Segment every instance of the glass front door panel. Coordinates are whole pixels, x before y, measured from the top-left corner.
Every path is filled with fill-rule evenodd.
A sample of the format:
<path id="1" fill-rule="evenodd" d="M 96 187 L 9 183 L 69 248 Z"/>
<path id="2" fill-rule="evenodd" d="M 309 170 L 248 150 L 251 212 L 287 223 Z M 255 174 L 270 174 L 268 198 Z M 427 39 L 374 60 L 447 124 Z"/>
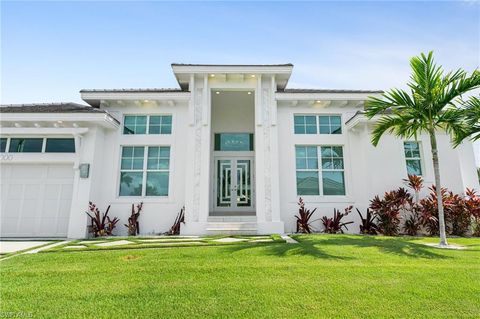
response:
<path id="1" fill-rule="evenodd" d="M 232 207 L 232 181 L 231 176 L 232 160 L 218 160 L 217 185 L 217 207 Z"/>
<path id="2" fill-rule="evenodd" d="M 252 159 L 239 158 L 225 159 L 216 159 L 216 187 L 215 191 L 216 195 L 216 210 L 227 210 L 234 211 L 235 209 L 242 210 L 248 210 L 253 208 L 253 196 L 252 181 L 253 177 L 252 172 Z"/>
<path id="3" fill-rule="evenodd" d="M 250 175 L 251 173 L 250 164 L 250 160 L 237 160 L 236 163 L 237 179 L 236 183 L 237 193 L 237 198 L 236 202 L 238 207 L 251 207 L 251 179 Z"/>

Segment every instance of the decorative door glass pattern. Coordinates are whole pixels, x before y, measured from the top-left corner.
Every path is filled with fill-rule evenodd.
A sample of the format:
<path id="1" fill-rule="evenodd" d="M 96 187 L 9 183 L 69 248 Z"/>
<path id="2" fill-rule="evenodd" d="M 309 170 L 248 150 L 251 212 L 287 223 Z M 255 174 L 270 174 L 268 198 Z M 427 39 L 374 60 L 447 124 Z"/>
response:
<path id="1" fill-rule="evenodd" d="M 252 160 L 243 158 L 223 158 L 221 159 L 216 159 L 216 185 L 215 194 L 216 210 L 248 210 L 253 207 L 252 172 Z"/>
<path id="2" fill-rule="evenodd" d="M 218 160 L 217 169 L 218 170 L 217 175 L 217 207 L 231 207 L 232 201 L 232 180 L 231 178 L 232 160 Z"/>

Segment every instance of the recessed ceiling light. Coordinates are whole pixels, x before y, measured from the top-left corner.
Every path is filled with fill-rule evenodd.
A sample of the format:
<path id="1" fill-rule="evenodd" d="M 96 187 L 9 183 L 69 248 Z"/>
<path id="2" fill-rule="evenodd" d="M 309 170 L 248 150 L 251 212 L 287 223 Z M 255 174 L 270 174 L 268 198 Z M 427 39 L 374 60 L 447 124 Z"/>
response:
<path id="1" fill-rule="evenodd" d="M 253 78 L 255 78 L 255 75 L 253 74 L 250 76 Z"/>
<path id="2" fill-rule="evenodd" d="M 58 120 L 57 123 L 62 124 L 63 122 L 64 121 Z"/>
<path id="3" fill-rule="evenodd" d="M 321 101 L 320 100 L 316 100 L 316 103 L 321 103 Z"/>
<path id="4" fill-rule="evenodd" d="M 253 93 L 249 91 L 249 92 L 246 93 L 250 95 Z"/>
<path id="5" fill-rule="evenodd" d="M 148 103 L 150 101 L 148 100 L 143 100 L 144 103 Z"/>
<path id="6" fill-rule="evenodd" d="M 215 77 L 215 74 L 210 74 L 210 77 Z"/>
<path id="7" fill-rule="evenodd" d="M 217 96 L 219 94 L 221 93 L 218 91 L 216 91 Z"/>

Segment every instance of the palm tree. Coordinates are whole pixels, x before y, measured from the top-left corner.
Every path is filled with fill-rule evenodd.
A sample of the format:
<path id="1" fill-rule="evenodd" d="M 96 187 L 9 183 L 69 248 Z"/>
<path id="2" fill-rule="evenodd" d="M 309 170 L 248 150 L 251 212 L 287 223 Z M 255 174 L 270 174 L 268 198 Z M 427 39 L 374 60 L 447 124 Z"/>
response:
<path id="1" fill-rule="evenodd" d="M 366 103 L 366 115 L 370 120 L 375 116 L 380 116 L 372 132 L 372 143 L 375 147 L 384 133 L 391 133 L 398 137 L 406 139 L 414 137 L 416 139 L 419 134 L 428 133 L 430 140 L 438 205 L 440 242 L 440 246 L 447 246 L 443 203 L 441 193 L 441 184 L 437 146 L 436 131 L 444 131 L 453 137 L 465 133 L 465 122 L 456 115 L 456 104 L 461 95 L 473 89 L 480 87 L 480 72 L 476 69 L 469 77 L 465 71 L 460 69 L 454 72 L 443 74 L 443 69 L 435 64 L 432 51 L 428 55 L 422 54 L 409 60 L 412 72 L 408 86 L 410 90 L 392 89 L 382 94 L 382 98 L 370 97 Z"/>
<path id="2" fill-rule="evenodd" d="M 458 109 L 457 114 L 458 117 L 462 117 L 465 123 L 465 129 L 461 132 L 455 136 L 454 141 L 455 145 L 459 145 L 463 140 L 468 139 L 475 141 L 480 139 L 480 98 L 475 96 L 471 96 L 467 101 L 463 103 L 462 107 Z"/>

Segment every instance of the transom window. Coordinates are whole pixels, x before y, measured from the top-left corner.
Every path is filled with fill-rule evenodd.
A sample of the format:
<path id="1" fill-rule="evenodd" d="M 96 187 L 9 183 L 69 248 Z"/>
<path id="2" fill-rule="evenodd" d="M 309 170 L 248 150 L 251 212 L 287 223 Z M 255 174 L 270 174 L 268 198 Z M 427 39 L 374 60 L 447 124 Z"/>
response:
<path id="1" fill-rule="evenodd" d="M 421 154 L 420 149 L 420 143 L 413 141 L 405 141 L 404 144 L 404 151 L 406 163 L 407 173 L 411 175 L 415 175 L 420 176 L 422 175 Z"/>
<path id="2" fill-rule="evenodd" d="M 296 161 L 297 195 L 345 195 L 344 165 L 343 156 L 343 150 L 342 146 L 296 146 Z"/>
<path id="3" fill-rule="evenodd" d="M 341 122 L 341 117 L 339 116 L 326 116 L 323 115 L 319 116 L 319 133 L 322 134 L 340 134 L 342 133 Z"/>
<path id="4" fill-rule="evenodd" d="M 254 133 L 216 133 L 214 137 L 214 151 L 253 151 L 254 147 L 253 148 L 254 142 Z"/>
<path id="5" fill-rule="evenodd" d="M 337 115 L 294 115 L 294 134 L 342 134 L 341 116 Z"/>
<path id="6" fill-rule="evenodd" d="M 172 115 L 125 115 L 124 118 L 124 125 L 123 134 L 171 134 L 172 128 Z"/>
<path id="7" fill-rule="evenodd" d="M 8 138 L 0 138 L 0 152 L 4 152 L 6 151 L 7 139 Z"/>
<path id="8" fill-rule="evenodd" d="M 295 115 L 294 118 L 294 130 L 295 134 L 317 134 L 317 116 L 311 115 L 313 116 L 307 115 Z"/>
<path id="9" fill-rule="evenodd" d="M 170 146 L 123 146 L 121 158 L 120 183 L 119 196 L 168 196 L 169 186 Z"/>
<path id="10" fill-rule="evenodd" d="M 11 138 L 0 138 L 0 152 L 21 153 L 43 153 L 41 152 L 50 153 L 75 153 L 75 143 L 73 138 L 25 138 L 13 137 Z"/>

